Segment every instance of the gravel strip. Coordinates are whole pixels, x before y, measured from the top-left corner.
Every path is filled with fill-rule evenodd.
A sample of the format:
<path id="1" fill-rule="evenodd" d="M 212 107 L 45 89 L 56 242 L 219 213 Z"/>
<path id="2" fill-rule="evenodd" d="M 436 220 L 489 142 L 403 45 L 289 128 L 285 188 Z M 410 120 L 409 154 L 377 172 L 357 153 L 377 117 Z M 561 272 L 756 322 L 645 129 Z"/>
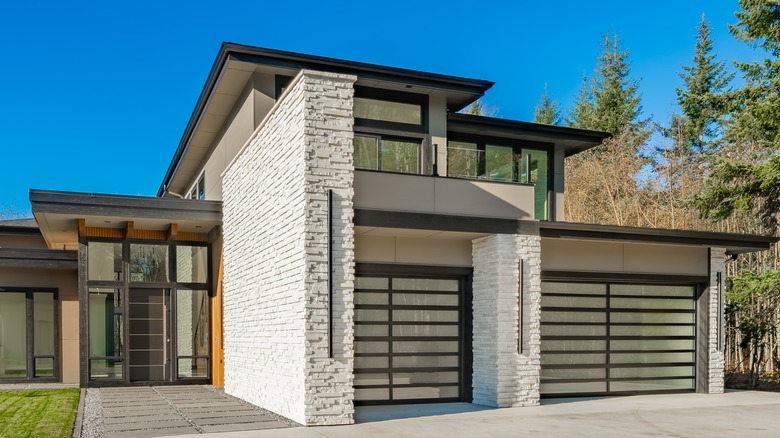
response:
<path id="1" fill-rule="evenodd" d="M 260 413 L 268 416 L 279 422 L 289 425 L 291 427 L 302 427 L 302 425 L 278 414 L 256 406 L 244 400 L 225 393 L 222 389 L 209 385 L 203 385 L 203 387 L 222 395 L 229 399 L 251 408 Z"/>
<path id="2" fill-rule="evenodd" d="M 87 388 L 84 405 L 83 420 L 81 432 L 81 438 L 99 438 L 105 436 L 105 432 L 103 420 L 100 392 L 99 388 Z"/>

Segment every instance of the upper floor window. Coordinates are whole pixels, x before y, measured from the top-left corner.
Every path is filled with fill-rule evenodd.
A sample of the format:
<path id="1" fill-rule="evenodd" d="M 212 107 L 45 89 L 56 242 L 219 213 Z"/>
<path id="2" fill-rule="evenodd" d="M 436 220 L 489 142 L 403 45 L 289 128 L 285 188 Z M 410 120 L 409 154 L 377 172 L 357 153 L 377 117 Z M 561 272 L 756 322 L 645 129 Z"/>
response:
<path id="1" fill-rule="evenodd" d="M 374 99 L 354 97 L 354 117 L 366 119 L 385 121 L 418 125 L 422 125 L 422 111 L 420 105 Z"/>
<path id="2" fill-rule="evenodd" d="M 391 136 L 356 134 L 354 138 L 354 164 L 356 169 L 375 170 L 390 172 L 428 175 L 432 173 L 432 153 L 423 147 L 423 141 L 419 139 L 407 138 L 395 138 Z"/>
<path id="3" fill-rule="evenodd" d="M 357 129 L 370 128 L 407 132 L 424 133 L 427 127 L 427 110 L 428 104 L 426 95 L 390 90 L 359 87 L 355 87 L 355 95 L 353 103 L 353 112 Z"/>
<path id="4" fill-rule="evenodd" d="M 466 178 L 515 183 L 534 184 L 535 219 L 546 220 L 548 216 L 548 190 L 550 186 L 551 162 L 548 150 L 531 148 L 524 144 L 512 144 L 512 140 L 498 140 L 466 139 L 466 141 L 449 140 L 447 151 L 447 173 L 448 177 Z"/>
<path id="5" fill-rule="evenodd" d="M 201 174 L 196 184 L 195 183 L 186 198 L 191 199 L 205 200 L 205 173 L 201 173 Z"/>

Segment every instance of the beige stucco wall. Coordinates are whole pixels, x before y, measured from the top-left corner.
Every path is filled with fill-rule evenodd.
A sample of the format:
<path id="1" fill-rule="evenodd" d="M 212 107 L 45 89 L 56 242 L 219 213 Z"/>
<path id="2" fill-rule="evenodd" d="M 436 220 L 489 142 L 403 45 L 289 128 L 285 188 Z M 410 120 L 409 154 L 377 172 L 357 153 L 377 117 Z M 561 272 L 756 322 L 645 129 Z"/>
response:
<path id="1" fill-rule="evenodd" d="M 59 324 L 60 372 L 63 383 L 79 384 L 79 314 L 78 297 L 77 274 L 75 270 L 47 270 L 23 268 L 0 268 L 0 287 L 39 288 L 58 288 L 59 306 L 58 312 Z"/>
<path id="2" fill-rule="evenodd" d="M 355 235 L 355 259 L 357 263 L 384 263 L 459 266 L 472 267 L 472 245 L 470 240 L 459 240 L 401 237 Z"/>
<path id="3" fill-rule="evenodd" d="M 47 249 L 46 243 L 41 235 L 0 235 L 0 248 L 34 249 Z"/>
<path id="4" fill-rule="evenodd" d="M 708 275 L 708 248 L 678 245 L 664 245 L 637 243 L 623 243 L 589 240 L 582 240 L 543 238 L 541 243 L 542 253 L 542 270 L 581 271 L 624 273 L 671 274 L 680 275 Z"/>
<path id="5" fill-rule="evenodd" d="M 206 200 L 222 200 L 222 174 L 226 167 L 233 159 L 274 104 L 275 100 L 275 75 L 255 73 L 247 82 L 230 116 L 226 118 L 222 126 L 212 128 L 220 130 L 211 153 L 201 169 L 205 172 L 206 190 Z M 188 187 L 193 187 L 202 172 L 198 170 Z"/>
<path id="6" fill-rule="evenodd" d="M 510 184 L 449 178 L 433 178 L 425 176 L 398 174 L 364 171 L 355 171 L 355 191 L 354 202 L 356 208 L 488 217 L 516 219 L 531 219 L 534 214 L 533 186 L 527 185 Z"/>

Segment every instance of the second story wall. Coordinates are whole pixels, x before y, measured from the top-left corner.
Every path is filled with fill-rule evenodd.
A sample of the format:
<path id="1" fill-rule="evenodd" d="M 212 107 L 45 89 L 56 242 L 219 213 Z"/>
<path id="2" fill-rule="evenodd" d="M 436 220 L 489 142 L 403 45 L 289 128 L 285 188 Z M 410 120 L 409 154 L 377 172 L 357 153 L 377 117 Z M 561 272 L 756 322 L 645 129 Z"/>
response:
<path id="1" fill-rule="evenodd" d="M 272 74 L 254 73 L 246 83 L 229 117 L 225 118 L 222 126 L 206 127 L 219 130 L 210 154 L 190 184 L 189 195 L 195 189 L 196 194 L 198 181 L 203 177 L 205 193 L 204 198 L 210 200 L 222 200 L 222 174 L 228 163 L 232 160 L 276 102 L 276 76 Z"/>

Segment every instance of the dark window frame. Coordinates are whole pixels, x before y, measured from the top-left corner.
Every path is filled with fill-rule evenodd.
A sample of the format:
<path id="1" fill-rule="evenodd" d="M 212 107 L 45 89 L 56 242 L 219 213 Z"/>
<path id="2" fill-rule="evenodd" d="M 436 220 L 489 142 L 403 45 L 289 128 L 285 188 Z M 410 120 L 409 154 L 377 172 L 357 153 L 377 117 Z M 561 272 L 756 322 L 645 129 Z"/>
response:
<path id="1" fill-rule="evenodd" d="M 406 133 L 389 132 L 385 131 L 379 132 L 376 130 L 365 130 L 367 131 L 355 132 L 354 136 L 377 138 L 377 169 L 360 168 L 356 167 L 355 169 L 361 171 L 377 172 L 406 175 L 427 176 L 435 176 L 433 173 L 433 164 L 436 157 L 430 157 L 431 169 L 425 169 L 426 152 L 428 147 L 427 137 L 423 136 L 405 135 Z M 385 170 L 381 168 L 382 161 L 382 155 L 381 151 L 382 143 L 384 140 L 413 143 L 418 144 L 418 154 L 417 161 L 418 169 L 416 173 L 409 173 L 390 170 Z"/>
<path id="2" fill-rule="evenodd" d="M 607 359 L 606 369 L 663 366 L 691 366 L 693 370 L 693 389 L 687 389 L 644 391 L 635 390 L 629 391 L 609 391 L 609 382 L 688 379 L 690 377 L 611 377 L 608 373 L 605 378 L 560 379 L 554 380 L 561 383 L 577 381 L 606 381 L 607 392 L 589 393 L 562 393 L 542 394 L 541 398 L 576 397 L 605 395 L 609 396 L 624 395 L 689 393 L 697 391 L 699 380 L 707 377 L 700 374 L 699 354 L 701 341 L 699 337 L 700 326 L 707 323 L 700 321 L 700 300 L 704 295 L 708 286 L 709 278 L 705 276 L 647 274 L 608 273 L 563 271 L 542 271 L 541 282 L 561 283 L 604 284 L 607 290 L 603 296 L 606 300 L 606 309 L 592 308 L 593 313 L 605 309 L 608 318 L 603 323 L 587 322 L 567 324 L 574 325 L 603 325 L 608 328 L 613 323 L 608 319 L 611 309 L 610 298 L 623 295 L 611 293 L 611 285 L 635 285 L 680 286 L 693 288 L 693 310 L 672 310 L 666 309 L 644 310 L 640 313 L 681 313 L 694 315 L 693 324 L 685 323 L 669 323 L 663 325 L 682 326 L 692 326 L 693 336 L 645 336 L 645 338 L 682 339 L 693 338 L 693 362 L 677 363 L 664 363 L 634 364 L 627 363 L 613 364 Z M 547 369 L 557 369 L 598 368 L 594 364 L 582 365 L 562 365 L 541 365 Z M 621 337 L 608 334 L 604 336 L 581 336 L 582 339 L 609 340 Z M 647 296 L 626 296 L 633 298 L 670 299 L 690 299 L 686 297 Z M 586 311 L 591 308 L 551 308 L 543 306 L 542 311 L 563 311 L 575 309 Z M 580 353 L 610 354 L 609 345 L 606 350 L 584 350 Z M 615 323 L 622 326 L 637 326 L 658 325 L 649 323 Z M 542 335 L 542 339 L 571 338 L 568 336 L 558 336 Z M 557 296 L 562 294 L 542 292 L 542 296 Z M 596 295 L 582 294 L 566 296 L 590 297 Z M 560 325 L 556 323 L 543 322 L 542 325 Z M 625 338 L 636 338 L 642 336 L 621 336 Z M 657 350 L 640 350 L 649 353 Z M 619 311 L 630 312 L 624 308 Z M 678 350 L 683 353 L 689 350 Z"/>
<path id="3" fill-rule="evenodd" d="M 16 293 L 25 293 L 25 344 L 26 376 L 23 378 L 0 378 L 0 384 L 7 383 L 36 382 L 56 382 L 60 381 L 60 368 L 59 364 L 61 356 L 60 345 L 59 296 L 59 292 L 58 288 L 45 287 L 38 288 L 34 287 L 0 287 L 0 294 L 7 292 Z M 34 293 L 51 293 L 53 296 L 53 318 L 54 356 L 48 355 L 44 355 L 36 356 L 34 352 L 35 343 L 34 322 Z M 53 371 L 52 376 L 43 376 L 39 377 L 35 376 L 35 358 L 53 358 Z"/>
<path id="4" fill-rule="evenodd" d="M 354 117 L 355 132 L 365 128 L 372 129 L 381 129 L 404 132 L 415 133 L 428 133 L 429 116 L 428 118 L 429 104 L 428 95 L 415 93 L 411 93 L 400 91 L 359 86 L 354 86 L 354 97 L 399 103 L 416 105 L 420 105 L 421 117 L 421 121 L 420 125 L 414 124 Z"/>
<path id="5" fill-rule="evenodd" d="M 356 401 L 355 404 L 360 406 L 375 405 L 422 403 L 469 402 L 473 399 L 472 388 L 473 356 L 472 346 L 473 342 L 473 292 L 472 288 L 473 276 L 473 268 L 467 267 L 455 267 L 370 263 L 355 263 L 355 277 L 421 278 L 443 278 L 450 279 L 459 278 L 460 283 L 459 326 L 462 330 L 460 334 L 459 345 L 460 362 L 458 367 L 460 371 L 459 398 L 425 399 L 371 400 Z M 421 356 L 433 354 L 419 353 L 395 353 L 400 356 Z M 384 353 L 356 353 L 357 355 L 367 357 L 384 355 Z M 429 325 L 452 325 L 446 322 L 428 322 Z M 391 306 L 359 305 L 359 307 L 374 308 Z M 452 355 L 452 353 L 437 353 L 436 355 Z M 444 308 L 451 311 L 451 306 L 438 306 Z M 437 308 L 437 306 L 425 306 L 431 309 Z M 444 383 L 439 386 L 455 386 Z M 442 294 L 451 295 L 449 291 Z M 365 325 L 373 325 L 370 321 Z M 387 322 L 392 326 L 392 321 Z M 387 353 L 392 356 L 393 352 Z M 371 385 L 365 387 L 370 389 Z"/>
<path id="6" fill-rule="evenodd" d="M 469 178 L 449 175 L 449 152 L 450 142 L 474 143 L 481 154 L 477 166 L 477 175 L 484 174 L 486 170 L 485 155 L 487 145 L 494 146 L 511 147 L 515 156 L 521 156 L 523 149 L 544 152 L 547 156 L 547 196 L 548 202 L 546 215 L 548 220 L 554 216 L 554 144 L 528 140 L 454 132 L 447 132 L 447 178 L 487 181 L 498 183 L 537 185 L 532 182 L 519 180 L 520 172 L 520 161 L 513 158 L 514 173 L 519 176 L 517 181 L 506 181 L 482 180 L 478 178 Z"/>
<path id="7" fill-rule="evenodd" d="M 137 383 L 129 379 L 129 318 L 127 318 L 129 307 L 129 289 L 164 289 L 171 314 L 168 324 L 171 341 L 168 348 L 168 377 L 164 382 L 172 382 L 202 384 L 210 383 L 212 378 L 211 370 L 213 357 L 212 344 L 213 333 L 212 322 L 209 320 L 209 345 L 207 361 L 207 377 L 178 377 L 177 339 L 175 335 L 177 316 L 175 311 L 176 301 L 176 294 L 179 289 L 196 290 L 206 290 L 208 306 L 206 313 L 211 319 L 211 298 L 215 292 L 212 286 L 213 258 L 211 243 L 175 240 L 169 241 L 142 239 L 132 239 L 89 237 L 80 240 L 80 246 L 84 248 L 79 258 L 83 266 L 79 269 L 85 273 L 79 279 L 79 296 L 82 303 L 80 308 L 83 330 L 81 344 L 81 377 L 82 385 L 103 387 L 120 386 Z M 94 357 L 89 354 L 87 340 L 84 336 L 89 336 L 88 297 L 89 289 L 98 287 L 120 289 L 122 296 L 122 306 L 118 308 L 123 317 L 122 323 L 124 331 L 122 350 L 123 355 L 119 358 L 122 362 L 122 379 L 91 379 L 91 361 L 107 358 L 117 359 L 117 357 Z M 168 282 L 130 282 L 130 244 L 162 245 L 168 247 Z M 89 280 L 86 274 L 88 270 L 88 246 L 90 242 L 122 243 L 123 281 L 107 281 Z M 195 246 L 207 248 L 207 278 L 205 283 L 177 282 L 177 259 L 176 248 L 180 246 Z"/>

